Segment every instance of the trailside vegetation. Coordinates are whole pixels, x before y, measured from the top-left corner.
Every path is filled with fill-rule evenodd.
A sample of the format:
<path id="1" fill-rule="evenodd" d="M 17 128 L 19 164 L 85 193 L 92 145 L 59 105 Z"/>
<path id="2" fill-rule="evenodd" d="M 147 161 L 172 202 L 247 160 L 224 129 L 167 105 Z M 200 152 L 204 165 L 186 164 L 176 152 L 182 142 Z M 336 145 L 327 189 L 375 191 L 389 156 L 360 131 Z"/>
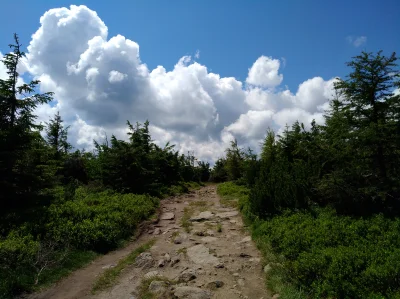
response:
<path id="1" fill-rule="evenodd" d="M 128 238 L 133 235 L 140 222 L 149 217 L 155 212 L 160 199 L 166 196 L 184 192 L 202 181 L 208 181 L 210 174 L 209 163 L 197 161 L 193 154 L 180 154 L 170 143 L 161 148 L 152 141 L 149 131 L 149 122 L 132 124 L 128 121 L 128 134 L 126 140 L 119 140 L 114 136 L 103 141 L 94 141 L 94 151 L 75 150 L 68 141 L 68 131 L 59 112 L 45 124 L 38 124 L 34 109 L 53 100 L 53 93 L 36 94 L 40 82 L 36 80 L 19 85 L 18 63 L 25 56 L 18 38 L 15 34 L 10 53 L 4 55 L 2 61 L 7 69 L 8 78 L 0 80 L 0 284 L 0 298 L 11 298 L 23 292 L 31 292 L 58 279 L 86 263 L 98 255 L 118 247 Z"/>
<path id="2" fill-rule="evenodd" d="M 255 160 L 233 142 L 225 157 L 220 159 L 212 171 L 212 176 L 221 181 L 230 179 L 249 191 L 241 191 L 239 205 L 252 228 L 253 236 L 265 255 L 268 265 L 268 279 L 270 286 L 284 298 L 400 298 L 400 168 L 400 76 L 396 54 L 386 56 L 381 52 L 373 53 L 363 52 L 347 64 L 350 70 L 346 78 L 335 80 L 335 94 L 325 115 L 325 123 L 321 125 L 312 122 L 307 128 L 298 121 L 278 136 L 268 129 L 259 158 Z M 226 183 L 218 187 L 220 195 L 236 194 L 238 189 Z"/>

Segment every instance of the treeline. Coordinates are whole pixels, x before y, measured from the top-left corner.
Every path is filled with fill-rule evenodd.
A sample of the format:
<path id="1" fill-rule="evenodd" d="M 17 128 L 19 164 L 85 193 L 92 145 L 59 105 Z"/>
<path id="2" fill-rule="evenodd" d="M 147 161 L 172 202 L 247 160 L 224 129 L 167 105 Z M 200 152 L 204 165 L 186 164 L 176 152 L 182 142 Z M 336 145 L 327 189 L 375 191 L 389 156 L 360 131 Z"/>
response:
<path id="1" fill-rule="evenodd" d="M 120 245 L 122 241 L 133 234 L 136 226 L 154 212 L 158 204 L 158 199 L 168 195 L 188 191 L 188 187 L 200 182 L 209 180 L 210 168 L 208 163 L 197 161 L 192 154 L 182 155 L 169 144 L 161 148 L 152 141 L 149 131 L 149 122 L 132 124 L 127 122 L 129 131 L 127 140 L 120 140 L 113 136 L 108 140 L 94 141 L 95 151 L 74 150 L 68 140 L 68 130 L 58 112 L 47 124 L 37 124 L 35 110 L 40 105 L 52 101 L 53 93 L 36 94 L 40 82 L 36 80 L 17 86 L 19 76 L 17 68 L 24 54 L 16 34 L 15 43 L 10 45 L 12 52 L 4 55 L 3 62 L 7 69 L 8 78 L 0 81 L 0 267 L 0 298 L 10 298 L 21 292 L 35 290 L 41 285 L 54 281 L 91 259 L 98 253 L 103 253 Z"/>
<path id="2" fill-rule="evenodd" d="M 400 75 L 395 54 L 384 56 L 382 52 L 374 53 L 363 52 L 347 64 L 351 70 L 346 78 L 337 80 L 335 84 L 335 96 L 330 102 L 330 107 L 325 113 L 325 123 L 321 126 L 312 121 L 310 129 L 306 130 L 303 124 L 297 122 L 286 128 L 280 137 L 269 130 L 263 143 L 260 157 L 256 158 L 250 151 L 239 148 L 233 141 L 225 157 L 217 161 L 211 175 L 218 180 L 234 180 L 237 184 L 247 186 L 250 190 L 246 199 L 241 201 L 241 207 L 248 219 L 253 225 L 253 233 L 263 246 L 269 246 L 276 255 L 285 258 L 276 260 L 274 273 L 278 273 L 283 280 L 304 290 L 305 297 L 326 298 L 396 298 L 400 297 L 400 151 L 400 93 Z"/>

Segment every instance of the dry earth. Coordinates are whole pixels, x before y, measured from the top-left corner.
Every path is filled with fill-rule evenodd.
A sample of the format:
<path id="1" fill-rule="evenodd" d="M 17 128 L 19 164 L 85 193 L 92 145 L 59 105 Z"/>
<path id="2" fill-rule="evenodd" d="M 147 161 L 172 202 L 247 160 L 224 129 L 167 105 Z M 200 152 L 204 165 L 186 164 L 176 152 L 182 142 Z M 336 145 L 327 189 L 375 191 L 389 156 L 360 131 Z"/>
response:
<path id="1" fill-rule="evenodd" d="M 150 288 L 157 298 L 190 298 L 194 299 L 223 298 L 235 299 L 240 298 L 258 299 L 271 297 L 265 287 L 264 276 L 260 254 L 243 225 L 240 214 L 233 208 L 222 205 L 216 192 L 216 186 L 208 186 L 194 192 L 161 201 L 161 207 L 159 221 L 148 226 L 137 240 L 126 247 L 99 258 L 86 267 L 75 272 L 52 287 L 40 293 L 30 296 L 31 299 L 98 299 L 103 298 L 140 299 L 138 291 L 143 279 L 152 277 Z M 97 294 L 91 294 L 91 290 L 96 277 L 102 273 L 106 268 L 111 267 L 137 247 L 155 238 L 155 243 L 150 250 L 142 254 L 136 259 L 136 263 L 124 270 L 121 276 L 113 287 Z M 167 278 L 171 283 L 156 280 L 160 276 Z M 186 215 L 186 225 L 182 225 L 182 219 Z M 191 219 L 187 219 L 189 214 Z"/>

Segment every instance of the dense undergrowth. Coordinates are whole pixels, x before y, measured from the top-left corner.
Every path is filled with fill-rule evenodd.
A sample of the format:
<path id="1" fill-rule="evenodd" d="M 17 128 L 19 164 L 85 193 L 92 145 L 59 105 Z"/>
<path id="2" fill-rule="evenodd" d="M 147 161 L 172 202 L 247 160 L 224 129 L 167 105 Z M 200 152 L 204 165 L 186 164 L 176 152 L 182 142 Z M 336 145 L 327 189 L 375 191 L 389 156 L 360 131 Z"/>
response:
<path id="1" fill-rule="evenodd" d="M 260 219 L 249 213 L 249 203 L 246 188 L 242 186 L 236 186 L 231 181 L 218 185 L 218 193 L 223 197 L 231 199 L 240 199 L 240 208 L 243 212 L 246 222 L 250 225 L 253 238 L 264 255 L 266 261 L 273 269 L 268 275 L 268 285 L 276 292 L 281 294 L 281 298 L 400 298 L 400 218 L 387 218 L 382 215 L 375 215 L 371 217 L 352 217 L 338 215 L 332 208 L 317 208 L 297 212 L 288 210 L 281 214 L 264 220 Z"/>
<path id="2" fill-rule="evenodd" d="M 159 198 L 147 195 L 121 194 L 111 190 L 100 191 L 96 192 L 86 187 L 79 187 L 75 192 L 74 198 L 70 200 L 64 200 L 64 193 L 62 189 L 54 189 L 54 202 L 47 207 L 41 210 L 40 217 L 12 227 L 7 235 L 0 240 L 0 263 L 2 271 L 0 271 L 0 298 L 10 298 L 18 293 L 34 291 L 53 283 L 74 270 L 83 266 L 98 256 L 121 246 L 134 234 L 137 227 L 142 221 L 152 216 L 159 204 Z M 200 187 L 197 182 L 188 182 L 173 186 L 164 195 L 176 195 Z"/>
<path id="3" fill-rule="evenodd" d="M 139 223 L 153 214 L 158 204 L 158 199 L 145 195 L 119 194 L 109 190 L 101 192 L 89 192 L 84 188 L 78 188 L 74 200 L 56 202 L 43 210 L 43 214 L 36 222 L 30 221 L 12 229 L 7 236 L 0 241 L 0 253 L 2 270 L 0 274 L 0 298 L 7 298 L 24 291 L 30 291 L 57 280 L 71 271 L 87 263 L 99 254 L 104 253 L 119 246 L 121 242 L 133 234 Z"/>
<path id="4" fill-rule="evenodd" d="M 251 149 L 239 148 L 237 141 L 232 141 L 224 156 L 215 165 L 211 175 L 220 181 L 230 180 L 242 186 L 226 183 L 218 187 L 219 193 L 226 198 L 239 197 L 238 204 L 246 220 L 252 228 L 253 235 L 268 263 L 266 267 L 270 288 L 285 298 L 400 298 L 400 170 L 400 95 L 394 91 L 400 87 L 400 72 L 398 68 L 396 53 L 385 57 L 382 52 L 374 53 L 363 52 L 347 64 L 352 70 L 345 79 L 337 78 L 334 84 L 335 97 L 330 101 L 329 109 L 324 112 L 324 124 L 317 124 L 314 120 L 307 126 L 297 121 L 278 135 L 268 129 L 259 155 L 254 155 Z"/>

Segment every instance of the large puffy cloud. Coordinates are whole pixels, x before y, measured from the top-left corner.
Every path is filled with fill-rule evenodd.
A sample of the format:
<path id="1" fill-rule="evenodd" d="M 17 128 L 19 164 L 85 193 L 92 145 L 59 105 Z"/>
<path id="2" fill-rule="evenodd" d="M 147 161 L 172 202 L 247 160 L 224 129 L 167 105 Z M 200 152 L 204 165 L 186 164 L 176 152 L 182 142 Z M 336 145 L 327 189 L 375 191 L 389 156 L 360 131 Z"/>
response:
<path id="1" fill-rule="evenodd" d="M 142 122 L 149 118 L 151 124 L 150 129 L 153 139 L 162 147 L 169 141 L 176 144 L 181 152 L 194 151 L 199 158 L 212 161 L 223 155 L 224 149 L 232 138 L 236 138 L 244 145 L 257 146 L 269 127 L 277 131 L 296 120 L 307 122 L 314 118 L 321 120 L 321 113 L 330 97 L 333 80 L 326 81 L 318 77 L 302 82 L 296 93 L 278 88 L 284 77 L 279 73 L 280 60 L 265 56 L 259 57 L 249 70 L 246 82 L 241 82 L 232 77 L 224 77 L 208 71 L 207 67 L 195 61 L 189 56 L 182 57 L 170 71 L 160 65 L 151 71 L 140 58 L 139 44 L 120 35 L 109 37 L 107 27 L 96 13 L 85 6 L 73 6 L 48 10 L 40 19 L 41 27 L 33 34 L 28 50 L 28 71 L 41 81 L 41 91 L 55 91 L 55 103 L 38 107 L 39 120 L 47 120 L 57 109 L 70 127 L 70 140 L 77 147 L 91 148 L 93 139 L 101 139 L 114 133 L 119 138 L 126 137 L 126 120 Z"/>
<path id="2" fill-rule="evenodd" d="M 249 70 L 248 76 L 246 82 L 252 85 L 266 87 L 274 87 L 280 84 L 283 79 L 283 75 L 279 74 L 280 62 L 279 60 L 271 58 L 272 57 L 260 56 Z"/>

